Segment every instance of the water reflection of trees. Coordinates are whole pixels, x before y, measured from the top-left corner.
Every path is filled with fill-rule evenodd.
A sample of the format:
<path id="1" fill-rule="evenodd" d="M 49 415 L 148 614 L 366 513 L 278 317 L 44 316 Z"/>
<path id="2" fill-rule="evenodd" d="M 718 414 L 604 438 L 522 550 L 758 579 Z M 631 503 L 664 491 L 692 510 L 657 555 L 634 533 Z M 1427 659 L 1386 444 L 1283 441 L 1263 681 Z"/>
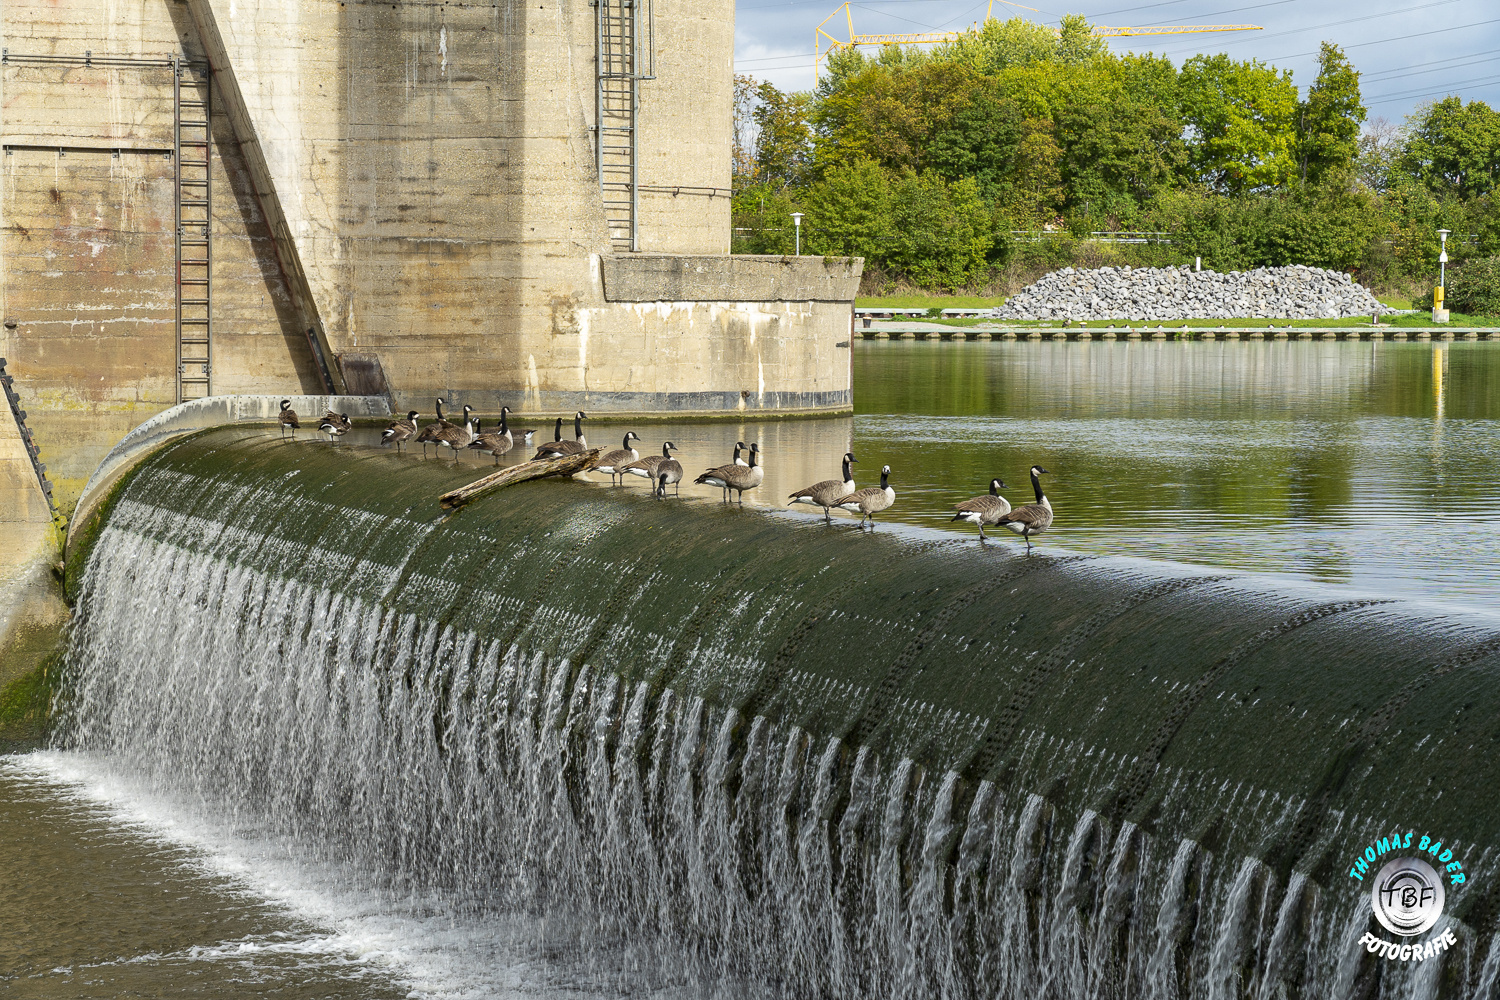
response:
<path id="1" fill-rule="evenodd" d="M 1006 478 L 1013 503 L 1027 498 L 1026 466 L 1038 460 L 1054 471 L 1049 492 L 1066 504 L 1070 546 L 1092 535 L 1109 549 L 1291 571 L 1321 580 L 1347 580 L 1374 557 L 1370 547 L 1388 545 L 1391 560 L 1404 543 L 1396 512 L 1416 503 L 1453 514 L 1467 523 L 1497 516 L 1500 444 L 1493 422 L 1500 414 L 1500 345 L 1360 343 L 882 343 L 862 344 L 855 352 L 856 450 L 898 468 L 900 519 L 934 523 L 955 499 L 983 491 L 991 475 Z"/>

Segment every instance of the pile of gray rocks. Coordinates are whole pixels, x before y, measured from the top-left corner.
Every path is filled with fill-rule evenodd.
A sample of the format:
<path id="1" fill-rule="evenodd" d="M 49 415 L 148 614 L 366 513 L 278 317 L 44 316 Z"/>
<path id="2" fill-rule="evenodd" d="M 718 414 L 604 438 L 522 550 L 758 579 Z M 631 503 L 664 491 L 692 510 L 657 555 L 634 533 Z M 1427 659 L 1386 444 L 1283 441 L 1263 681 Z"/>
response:
<path id="1" fill-rule="evenodd" d="M 995 313 L 997 318 L 1025 320 L 1091 320 L 1114 319 L 1141 321 L 1247 318 L 1312 319 L 1378 315 L 1395 312 L 1342 272 L 1295 265 L 1238 272 L 1194 271 L 1190 268 L 1145 268 L 1111 267 L 1089 270 L 1068 268 L 1048 274 L 1006 301 Z"/>

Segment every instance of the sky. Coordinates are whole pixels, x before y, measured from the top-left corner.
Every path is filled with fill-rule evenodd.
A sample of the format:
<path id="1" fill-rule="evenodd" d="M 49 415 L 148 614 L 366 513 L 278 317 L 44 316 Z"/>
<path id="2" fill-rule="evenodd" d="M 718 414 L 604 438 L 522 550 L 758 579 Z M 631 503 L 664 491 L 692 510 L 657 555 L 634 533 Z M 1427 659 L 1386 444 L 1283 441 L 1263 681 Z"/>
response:
<path id="1" fill-rule="evenodd" d="M 1399 124 L 1421 104 L 1452 94 L 1500 108 L 1500 4 L 1492 0 L 1169 0 L 1073 0 L 1066 6 L 1039 6 L 1056 0 L 1030 0 L 1035 12 L 995 1 L 994 17 L 1021 15 L 1055 27 L 1065 13 L 1082 13 L 1091 23 L 1115 26 L 1254 24 L 1265 30 L 1113 39 L 1108 43 L 1117 51 L 1157 52 L 1179 64 L 1197 53 L 1226 53 L 1237 60 L 1255 58 L 1291 71 L 1302 94 L 1317 75 L 1317 51 L 1324 40 L 1340 44 L 1361 74 L 1361 89 L 1369 115 L 1367 126 L 1380 118 Z M 838 0 L 737 0 L 735 71 L 768 81 L 785 90 L 806 90 L 812 86 L 813 39 L 816 26 L 837 8 Z M 855 31 L 864 34 L 962 29 L 985 17 L 988 0 L 864 0 L 853 5 Z M 843 12 L 827 26 L 836 37 L 848 37 Z"/>

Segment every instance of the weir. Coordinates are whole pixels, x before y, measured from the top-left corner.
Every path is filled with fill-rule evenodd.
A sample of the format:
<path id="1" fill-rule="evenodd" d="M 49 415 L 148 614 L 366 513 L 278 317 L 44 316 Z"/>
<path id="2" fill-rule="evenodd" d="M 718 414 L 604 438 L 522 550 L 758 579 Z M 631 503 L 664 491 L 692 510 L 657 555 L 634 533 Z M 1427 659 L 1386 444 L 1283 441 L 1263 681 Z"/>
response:
<path id="1" fill-rule="evenodd" d="M 1493 869 L 1500 811 L 1500 621 L 1344 591 L 1137 561 L 978 545 L 969 537 L 886 527 L 863 534 L 810 517 L 647 499 L 642 492 L 574 482 L 528 483 L 443 513 L 436 499 L 474 471 L 277 439 L 264 430 L 221 429 L 172 443 L 141 464 L 77 531 L 68 574 L 78 602 L 63 739 L 110 754 L 151 779 L 289 837 L 398 891 L 438 891 L 472 912 L 545 914 L 581 943 L 638 948 L 648 982 L 805 997 L 1488 997 L 1500 976 Z M 1373 923 L 1366 884 L 1347 873 L 1366 846 L 1406 830 L 1440 839 L 1475 877 L 1452 887 L 1442 922 L 1459 944 L 1423 963 L 1388 961 L 1358 945 Z"/>

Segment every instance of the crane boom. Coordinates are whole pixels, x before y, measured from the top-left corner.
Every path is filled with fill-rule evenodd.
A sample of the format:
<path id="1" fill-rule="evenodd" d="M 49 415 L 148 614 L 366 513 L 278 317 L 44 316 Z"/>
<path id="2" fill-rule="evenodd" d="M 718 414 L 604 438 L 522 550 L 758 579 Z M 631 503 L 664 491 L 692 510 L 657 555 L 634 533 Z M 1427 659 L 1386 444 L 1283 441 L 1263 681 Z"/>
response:
<path id="1" fill-rule="evenodd" d="M 847 0 L 835 10 L 815 29 L 814 80 L 816 86 L 819 67 L 826 56 L 839 49 L 865 46 L 912 45 L 949 42 L 979 29 L 977 24 L 969 29 L 931 32 L 866 34 L 855 33 L 852 18 L 851 0 Z M 1263 30 L 1261 26 L 1246 24 L 1229 25 L 1117 26 L 1093 25 L 1090 32 L 1095 37 L 1134 37 L 1216 32 Z M 845 13 L 849 39 L 838 39 L 826 30 L 824 26 L 841 12 Z M 999 2 L 1029 10 L 1036 10 L 1005 0 Z M 993 19 L 993 0 L 985 21 Z M 1051 29 L 1055 34 L 1060 29 Z"/>

